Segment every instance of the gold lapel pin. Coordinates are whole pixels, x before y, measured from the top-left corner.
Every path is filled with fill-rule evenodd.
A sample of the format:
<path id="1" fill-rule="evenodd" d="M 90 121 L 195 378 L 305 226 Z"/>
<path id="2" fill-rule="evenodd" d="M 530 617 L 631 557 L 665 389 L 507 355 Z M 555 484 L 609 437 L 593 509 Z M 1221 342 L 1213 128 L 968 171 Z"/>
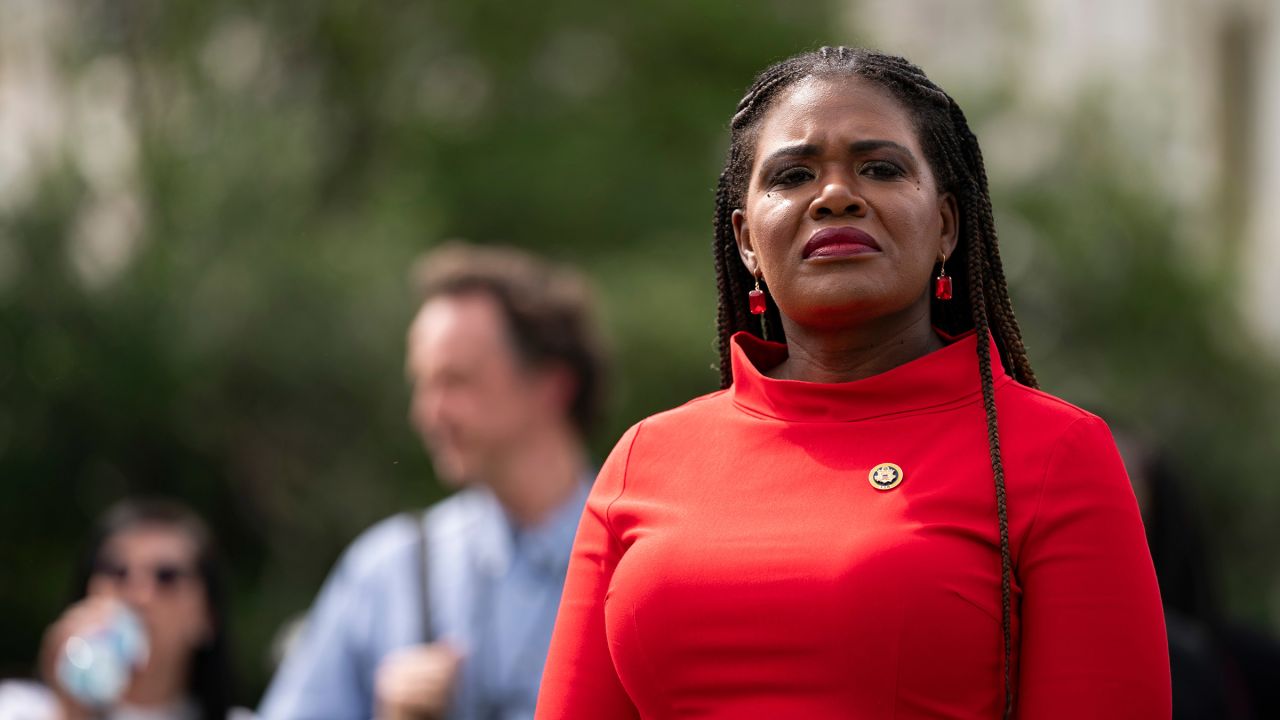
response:
<path id="1" fill-rule="evenodd" d="M 903 471 L 899 466 L 893 463 L 880 463 L 871 469 L 868 476 L 869 481 L 872 486 L 879 490 L 889 490 L 894 488 L 902 482 L 903 478 Z"/>

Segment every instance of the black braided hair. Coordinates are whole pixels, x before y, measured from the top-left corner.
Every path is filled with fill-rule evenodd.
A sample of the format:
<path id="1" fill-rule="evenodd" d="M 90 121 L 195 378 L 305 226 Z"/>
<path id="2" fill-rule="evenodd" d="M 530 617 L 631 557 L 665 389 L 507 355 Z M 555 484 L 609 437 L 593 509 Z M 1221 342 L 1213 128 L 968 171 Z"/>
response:
<path id="1" fill-rule="evenodd" d="M 901 102 L 913 118 L 926 158 L 938 179 L 939 189 L 953 194 L 959 210 L 959 242 L 947 266 L 953 278 L 953 299 L 932 302 L 932 324 L 952 335 L 975 329 L 978 339 L 977 352 L 996 497 L 1001 563 L 1004 718 L 1012 717 L 1014 702 L 1012 675 L 1011 590 L 1013 571 L 1009 539 L 1006 489 L 993 386 L 992 356 L 985 336 L 993 336 L 1001 361 L 1016 381 L 1033 388 L 1037 385 L 1012 308 L 1000 258 L 986 174 L 979 144 L 958 104 L 914 65 L 903 58 L 865 49 L 825 47 L 780 61 L 761 72 L 737 106 L 730 125 L 731 142 L 716 193 L 714 252 L 719 296 L 717 326 L 722 388 L 731 385 L 730 337 L 739 330 L 778 341 L 786 341 L 778 308 L 771 301 L 758 324 L 750 316 L 747 293 L 756 280 L 741 262 L 731 222 L 732 211 L 745 206 L 759 122 L 782 91 L 804 79 L 814 77 L 859 77 L 877 83 Z"/>

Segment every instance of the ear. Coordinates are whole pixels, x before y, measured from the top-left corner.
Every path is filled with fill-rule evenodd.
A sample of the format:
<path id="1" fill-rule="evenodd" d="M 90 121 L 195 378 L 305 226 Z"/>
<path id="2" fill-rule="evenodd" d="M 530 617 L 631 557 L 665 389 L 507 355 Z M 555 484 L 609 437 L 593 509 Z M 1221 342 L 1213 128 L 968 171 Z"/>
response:
<path id="1" fill-rule="evenodd" d="M 751 239 L 749 228 L 746 222 L 745 212 L 741 209 L 735 209 L 732 214 L 731 219 L 732 226 L 741 259 L 744 265 L 750 274 L 758 277 L 760 273 L 758 261 Z"/>
<path id="2" fill-rule="evenodd" d="M 188 639 L 193 649 L 197 649 L 211 644 L 215 641 L 216 635 L 215 621 L 213 616 L 213 612 L 206 595 L 201 622 L 188 625 Z"/>
<path id="3" fill-rule="evenodd" d="M 959 241 L 959 214 L 958 205 L 953 194 L 948 191 L 940 195 L 939 202 L 940 224 L 941 230 L 939 238 L 939 253 L 950 259 Z"/>
<path id="4" fill-rule="evenodd" d="M 204 623 L 198 636 L 199 640 L 197 647 L 211 644 L 214 642 L 216 634 L 215 624 L 213 618 L 209 615 Z"/>
<path id="5" fill-rule="evenodd" d="M 568 418 L 571 414 L 574 397 L 578 390 L 578 379 L 569 367 L 561 363 L 553 363 L 537 370 L 535 385 L 538 393 L 538 400 L 549 413 Z"/>

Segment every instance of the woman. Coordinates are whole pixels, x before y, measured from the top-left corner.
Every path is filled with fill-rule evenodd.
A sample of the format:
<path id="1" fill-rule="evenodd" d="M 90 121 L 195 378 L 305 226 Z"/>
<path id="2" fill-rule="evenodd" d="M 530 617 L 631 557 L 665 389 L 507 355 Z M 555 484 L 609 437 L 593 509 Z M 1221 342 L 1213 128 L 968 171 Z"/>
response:
<path id="1" fill-rule="evenodd" d="M 220 575 L 217 571 L 210 533 L 204 523 L 188 509 L 170 501 L 125 501 L 111 508 L 100 520 L 75 578 L 74 601 L 46 631 L 39 666 L 48 689 L 9 688 L 9 710 L 22 718 L 192 720 L 228 717 L 230 700 L 227 641 Z M 73 638 L 91 637 L 120 613 L 123 606 L 133 612 L 145 633 L 146 658 L 131 675 L 120 699 L 107 708 L 89 708 L 64 686 L 63 655 L 75 652 Z"/>
<path id="2" fill-rule="evenodd" d="M 715 222 L 722 390 L 646 420 L 627 431 L 602 469 L 581 522 L 541 691 L 538 718 L 997 718 L 1156 718 L 1169 716 L 1168 661 L 1158 592 L 1136 504 L 1108 430 L 1099 419 L 1036 390 L 1002 274 L 981 152 L 958 105 L 914 66 L 900 58 L 845 48 L 825 48 L 772 65 L 758 77 L 733 116 L 731 145 L 717 193 Z"/>

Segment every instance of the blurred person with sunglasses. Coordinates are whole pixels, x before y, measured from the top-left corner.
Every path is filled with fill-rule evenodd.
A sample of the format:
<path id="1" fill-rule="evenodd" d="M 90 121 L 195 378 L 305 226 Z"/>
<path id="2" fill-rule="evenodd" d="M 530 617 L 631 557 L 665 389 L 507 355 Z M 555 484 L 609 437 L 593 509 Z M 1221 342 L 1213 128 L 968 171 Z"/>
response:
<path id="1" fill-rule="evenodd" d="M 250 717 L 246 711 L 230 709 L 230 679 L 223 580 L 217 564 L 212 537 L 205 523 L 184 505 L 168 500 L 125 500 L 110 508 L 99 520 L 74 577 L 72 604 L 45 630 L 38 667 L 45 685 L 10 682 L 0 686 L 0 718 L 7 720 L 79 720 L 86 718 L 113 720 L 203 720 Z M 136 625 L 143 650 L 126 677 L 117 699 L 95 707 L 68 685 L 67 660 L 82 664 L 92 658 L 88 643 L 109 630 L 124 614 Z"/>

